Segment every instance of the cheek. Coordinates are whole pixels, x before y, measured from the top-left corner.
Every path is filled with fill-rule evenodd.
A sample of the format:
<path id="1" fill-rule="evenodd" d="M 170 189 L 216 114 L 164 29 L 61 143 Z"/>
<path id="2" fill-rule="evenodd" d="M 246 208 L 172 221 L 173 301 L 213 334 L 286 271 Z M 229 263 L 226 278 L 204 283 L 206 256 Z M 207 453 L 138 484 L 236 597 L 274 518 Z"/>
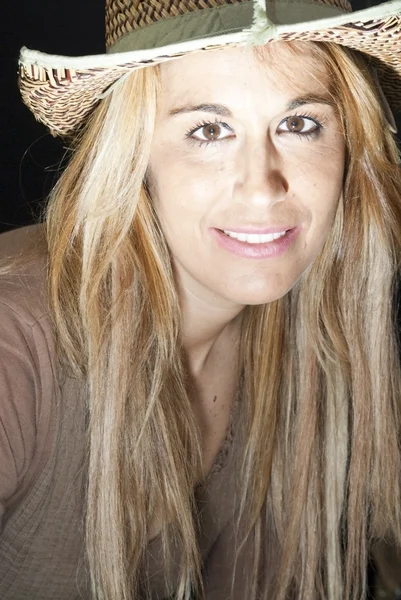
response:
<path id="1" fill-rule="evenodd" d="M 321 250 L 333 227 L 340 197 L 343 189 L 344 167 L 344 152 L 342 147 L 329 151 L 325 148 L 314 155 L 315 159 L 307 164 L 303 162 L 299 164 L 291 181 L 291 188 L 294 194 L 303 205 L 299 207 L 304 215 L 306 228 L 304 241 L 305 241 L 304 249 L 309 256 L 309 260 L 313 261 Z"/>
<path id="2" fill-rule="evenodd" d="M 159 217 L 169 230 L 175 223 L 175 229 L 179 225 L 182 231 L 187 227 L 191 227 L 205 219 L 212 218 L 213 212 L 219 202 L 224 196 L 223 192 L 227 184 L 227 180 L 225 171 L 209 161 L 192 160 L 186 156 L 177 156 L 169 164 L 166 160 L 154 161 L 150 173 L 157 173 L 157 176 L 151 176 L 152 186 L 150 190 Z M 179 213 L 179 224 L 175 221 Z"/>
<path id="3" fill-rule="evenodd" d="M 333 228 L 335 220 L 336 214 L 342 191 L 341 180 L 337 185 L 331 184 L 316 185 L 314 197 L 307 205 L 307 210 L 309 214 L 309 227 L 306 234 L 306 245 L 309 249 L 310 255 L 310 260 L 314 260 L 322 249 Z"/>
<path id="4" fill-rule="evenodd" d="M 341 193 L 343 187 L 344 171 L 344 152 L 343 145 L 337 144 L 334 148 L 320 147 L 316 147 L 315 152 L 310 156 L 308 162 L 300 161 L 293 172 L 298 174 L 292 178 L 292 188 L 296 194 L 302 191 L 302 195 L 310 208 L 315 214 L 323 219 L 331 219 L 336 208 L 338 199 Z"/>

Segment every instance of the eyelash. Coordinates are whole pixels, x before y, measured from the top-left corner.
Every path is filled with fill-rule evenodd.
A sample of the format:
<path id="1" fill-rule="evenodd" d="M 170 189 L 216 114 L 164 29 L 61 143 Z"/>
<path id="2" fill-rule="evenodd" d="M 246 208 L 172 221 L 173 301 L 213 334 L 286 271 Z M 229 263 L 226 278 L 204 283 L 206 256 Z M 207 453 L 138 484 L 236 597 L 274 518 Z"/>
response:
<path id="1" fill-rule="evenodd" d="M 229 136 L 220 140 L 201 140 L 191 137 L 197 130 L 207 126 L 217 124 L 222 125 L 231 131 L 233 131 L 231 127 L 226 123 L 219 121 L 217 117 L 214 122 L 205 120 L 203 120 L 186 132 L 185 137 L 190 143 L 199 145 L 200 146 L 207 146 L 212 144 L 228 141 L 232 138 Z M 312 120 L 318 128 L 310 132 L 280 132 L 283 133 L 288 133 L 293 135 L 297 135 L 300 139 L 307 140 L 316 138 L 324 127 L 324 121 L 320 122 L 313 116 L 309 113 L 297 114 L 299 113 L 295 113 L 290 115 L 281 120 L 280 125 L 292 117 L 297 117 Z"/>

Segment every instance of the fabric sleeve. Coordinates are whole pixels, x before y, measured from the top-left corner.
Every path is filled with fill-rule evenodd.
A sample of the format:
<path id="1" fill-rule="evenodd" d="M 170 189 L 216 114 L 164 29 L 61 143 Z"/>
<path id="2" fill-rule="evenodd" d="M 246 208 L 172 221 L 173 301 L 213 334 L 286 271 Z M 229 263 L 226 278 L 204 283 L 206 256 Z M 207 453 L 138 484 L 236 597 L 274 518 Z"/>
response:
<path id="1" fill-rule="evenodd" d="M 47 341 L 40 320 L 31 319 L 0 298 L 0 531 L 6 510 L 21 497 L 34 479 L 46 459 L 46 449 L 48 442 L 50 406 L 45 406 L 43 400 L 43 369 L 46 369 Z"/>

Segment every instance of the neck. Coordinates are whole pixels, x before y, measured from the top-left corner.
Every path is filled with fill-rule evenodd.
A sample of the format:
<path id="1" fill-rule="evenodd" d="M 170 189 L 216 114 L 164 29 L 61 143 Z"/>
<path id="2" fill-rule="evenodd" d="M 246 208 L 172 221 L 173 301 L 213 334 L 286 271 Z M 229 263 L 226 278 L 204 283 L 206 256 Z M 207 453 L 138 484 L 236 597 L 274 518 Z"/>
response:
<path id="1" fill-rule="evenodd" d="M 190 374 L 195 378 L 199 378 L 220 351 L 235 351 L 239 339 L 243 307 L 236 305 L 225 305 L 210 301 L 211 299 L 197 295 L 192 291 L 185 289 L 180 292 L 180 301 L 182 320 L 182 339 Z"/>

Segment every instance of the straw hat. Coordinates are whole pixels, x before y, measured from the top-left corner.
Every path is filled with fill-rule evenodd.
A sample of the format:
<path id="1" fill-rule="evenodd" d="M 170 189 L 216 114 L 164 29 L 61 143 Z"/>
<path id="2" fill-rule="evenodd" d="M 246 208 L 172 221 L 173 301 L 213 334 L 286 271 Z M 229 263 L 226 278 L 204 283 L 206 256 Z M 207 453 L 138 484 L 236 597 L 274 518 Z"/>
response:
<path id="1" fill-rule="evenodd" d="M 224 47 L 248 44 L 261 45 L 276 40 L 329 41 L 370 54 L 384 93 L 393 111 L 401 110 L 401 0 L 394 0 L 377 6 L 352 13 L 348 0 L 228 0 L 106 0 L 106 54 L 80 57 L 56 56 L 22 48 L 19 60 L 20 72 L 19 83 L 23 99 L 38 120 L 45 124 L 54 135 L 71 134 L 84 122 L 96 104 L 123 78 L 135 69 L 177 58 L 193 52 L 214 50 Z"/>

